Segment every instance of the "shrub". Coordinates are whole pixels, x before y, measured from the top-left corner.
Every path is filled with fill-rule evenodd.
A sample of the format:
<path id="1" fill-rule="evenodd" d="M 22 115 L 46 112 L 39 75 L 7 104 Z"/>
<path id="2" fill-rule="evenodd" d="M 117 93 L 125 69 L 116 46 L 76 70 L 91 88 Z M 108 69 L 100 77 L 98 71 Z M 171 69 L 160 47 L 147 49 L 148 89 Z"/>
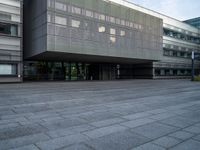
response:
<path id="1" fill-rule="evenodd" d="M 196 76 L 194 79 L 194 81 L 200 81 L 200 76 Z"/>

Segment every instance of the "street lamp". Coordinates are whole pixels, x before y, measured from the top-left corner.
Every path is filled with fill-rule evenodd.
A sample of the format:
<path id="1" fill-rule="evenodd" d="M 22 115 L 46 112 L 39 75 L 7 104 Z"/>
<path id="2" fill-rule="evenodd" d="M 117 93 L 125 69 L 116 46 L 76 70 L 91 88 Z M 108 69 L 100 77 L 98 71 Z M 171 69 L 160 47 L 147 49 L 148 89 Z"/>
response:
<path id="1" fill-rule="evenodd" d="M 194 81 L 195 72 L 194 69 L 194 64 L 195 54 L 193 50 L 192 53 L 192 79 L 190 80 Z"/>

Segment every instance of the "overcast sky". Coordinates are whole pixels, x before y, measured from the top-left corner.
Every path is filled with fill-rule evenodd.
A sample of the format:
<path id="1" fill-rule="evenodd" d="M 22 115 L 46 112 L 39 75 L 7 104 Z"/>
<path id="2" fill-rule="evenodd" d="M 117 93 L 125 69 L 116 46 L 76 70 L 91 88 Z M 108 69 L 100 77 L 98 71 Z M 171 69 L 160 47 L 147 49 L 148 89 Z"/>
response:
<path id="1" fill-rule="evenodd" d="M 161 13 L 171 17 L 175 18 L 179 20 L 186 20 L 191 18 L 200 17 L 200 0 L 129 0 L 129 1 L 142 6 Z"/>

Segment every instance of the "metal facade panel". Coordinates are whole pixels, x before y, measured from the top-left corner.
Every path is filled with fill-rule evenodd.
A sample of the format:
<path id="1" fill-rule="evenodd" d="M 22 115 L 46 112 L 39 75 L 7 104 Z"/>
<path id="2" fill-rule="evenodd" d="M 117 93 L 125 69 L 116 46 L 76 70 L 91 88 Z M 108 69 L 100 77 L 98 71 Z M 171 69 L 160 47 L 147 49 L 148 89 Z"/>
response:
<path id="1" fill-rule="evenodd" d="M 34 3 L 30 6 L 38 12 L 32 14 L 32 17 L 37 16 L 32 24 L 33 28 L 31 33 L 33 40 L 30 45 L 37 44 L 34 40 L 44 35 L 45 37 L 45 29 L 47 32 L 46 39 L 47 43 L 43 42 L 39 43 L 47 45 L 45 51 L 50 51 L 85 54 L 118 57 L 133 58 L 153 60 L 159 60 L 162 54 L 162 48 L 161 50 L 162 40 L 161 41 L 162 34 L 160 30 L 162 27 L 162 20 L 120 5 L 118 5 L 100 0 L 70 0 L 65 1 L 57 0 L 52 0 L 47 3 L 48 7 L 46 12 L 42 7 L 41 1 L 34 1 L 28 0 Z M 28 52 L 27 58 L 38 54 L 44 52 L 44 49 L 40 50 L 40 46 L 33 46 L 39 48 L 35 50 L 30 47 L 29 50 L 33 52 Z M 55 23 L 55 19 L 56 15 L 62 18 L 66 18 L 67 22 L 66 25 Z M 72 27 L 72 20 L 79 21 L 79 27 Z M 101 26 L 105 27 L 105 32 L 99 32 L 98 30 Z M 115 30 L 115 34 L 113 36 L 110 32 L 111 28 Z M 43 24 L 44 26 L 43 31 L 39 24 Z M 48 23 L 45 23 L 45 14 Z M 126 35 L 120 35 L 122 31 Z M 150 54 L 142 55 L 146 52 Z M 41 45 L 41 47 L 45 48 L 46 47 Z M 90 17 L 86 15 L 93 15 Z M 155 38 L 148 38 L 153 37 Z"/>

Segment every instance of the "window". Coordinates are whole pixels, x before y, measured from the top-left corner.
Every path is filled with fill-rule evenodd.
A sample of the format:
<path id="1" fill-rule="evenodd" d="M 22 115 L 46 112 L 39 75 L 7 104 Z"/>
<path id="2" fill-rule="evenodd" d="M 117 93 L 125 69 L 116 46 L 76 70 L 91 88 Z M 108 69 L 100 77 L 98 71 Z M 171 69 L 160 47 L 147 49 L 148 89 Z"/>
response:
<path id="1" fill-rule="evenodd" d="M 105 15 L 101 14 L 99 15 L 99 19 L 105 21 Z"/>
<path id="2" fill-rule="evenodd" d="M 123 25 L 125 25 L 125 20 L 121 20 L 121 25 L 125 26 Z"/>
<path id="3" fill-rule="evenodd" d="M 118 18 L 116 18 L 116 24 L 119 24 L 120 26 L 120 19 Z"/>
<path id="4" fill-rule="evenodd" d="M 121 30 L 120 32 L 120 36 L 125 36 L 125 31 Z"/>
<path id="5" fill-rule="evenodd" d="M 80 26 L 80 21 L 72 19 L 71 22 L 72 27 L 79 28 Z"/>
<path id="6" fill-rule="evenodd" d="M 17 66 L 16 65 L 8 64 L 0 64 L 0 75 L 16 75 L 17 73 Z"/>
<path id="7" fill-rule="evenodd" d="M 110 41 L 112 44 L 116 43 L 116 37 L 112 36 L 110 36 Z"/>
<path id="8" fill-rule="evenodd" d="M 59 2 L 55 2 L 55 7 L 57 10 L 66 11 L 67 10 L 67 6 L 64 4 Z"/>
<path id="9" fill-rule="evenodd" d="M 169 76 L 170 74 L 170 70 L 168 69 L 165 70 L 165 75 Z"/>
<path id="10" fill-rule="evenodd" d="M 98 29 L 100 33 L 105 32 L 105 26 L 100 26 Z"/>
<path id="11" fill-rule="evenodd" d="M 12 36 L 17 36 L 17 26 L 13 25 L 11 25 L 10 28 L 10 32 Z"/>
<path id="12" fill-rule="evenodd" d="M 163 76 L 165 75 L 165 70 L 163 69 L 160 70 L 160 75 Z"/>
<path id="13" fill-rule="evenodd" d="M 0 23 L 0 34 L 9 35 L 13 36 L 17 36 L 18 34 L 18 30 L 17 25 L 8 24 L 4 23 Z"/>
<path id="14" fill-rule="evenodd" d="M 115 35 L 116 34 L 116 30 L 112 28 L 110 28 L 110 34 Z"/>
<path id="15" fill-rule="evenodd" d="M 184 52 L 180 52 L 180 56 L 183 57 L 185 57 L 185 53 Z"/>
<path id="16" fill-rule="evenodd" d="M 127 27 L 129 27 L 130 26 L 130 22 L 128 21 L 125 22 Z"/>
<path id="17" fill-rule="evenodd" d="M 173 75 L 177 75 L 177 70 L 173 70 Z"/>
<path id="18" fill-rule="evenodd" d="M 138 24 L 134 24 L 134 28 L 137 29 L 138 29 Z"/>
<path id="19" fill-rule="evenodd" d="M 179 51 L 178 53 L 177 51 L 177 56 L 180 57 L 181 56 Z"/>
<path id="20" fill-rule="evenodd" d="M 51 22 L 52 21 L 51 16 L 51 14 L 48 14 L 47 17 L 48 22 Z"/>
<path id="21" fill-rule="evenodd" d="M 130 22 L 130 27 L 133 28 L 134 26 L 133 22 Z"/>
<path id="22" fill-rule="evenodd" d="M 94 12 L 94 17 L 95 19 L 99 19 L 99 13 Z"/>
<path id="23" fill-rule="evenodd" d="M 7 14 L 0 14 L 0 19 L 5 20 L 11 20 L 11 15 Z"/>
<path id="24" fill-rule="evenodd" d="M 111 23 L 115 23 L 115 18 L 114 17 L 110 17 L 110 21 Z"/>
<path id="25" fill-rule="evenodd" d="M 50 9 L 53 5 L 53 0 L 48 0 L 48 6 Z"/>
<path id="26" fill-rule="evenodd" d="M 77 14 L 81 14 L 81 8 L 76 7 L 72 6 L 72 13 Z"/>
<path id="27" fill-rule="evenodd" d="M 142 30 L 143 29 L 142 25 L 139 25 L 139 29 Z"/>
<path id="28" fill-rule="evenodd" d="M 169 56 L 170 55 L 170 51 L 168 50 L 164 50 L 164 54 L 165 56 Z"/>
<path id="29" fill-rule="evenodd" d="M 63 25 L 67 25 L 67 19 L 63 17 L 59 16 L 55 16 L 55 23 Z"/>
<path id="30" fill-rule="evenodd" d="M 88 10 L 86 10 L 85 13 L 86 16 L 89 17 L 93 17 L 93 12 Z"/>
<path id="31" fill-rule="evenodd" d="M 160 76 L 161 74 L 161 70 L 159 69 L 155 69 L 155 74 L 156 76 Z"/>
<path id="32" fill-rule="evenodd" d="M 176 51 L 173 51 L 173 56 L 177 57 L 178 56 Z"/>

